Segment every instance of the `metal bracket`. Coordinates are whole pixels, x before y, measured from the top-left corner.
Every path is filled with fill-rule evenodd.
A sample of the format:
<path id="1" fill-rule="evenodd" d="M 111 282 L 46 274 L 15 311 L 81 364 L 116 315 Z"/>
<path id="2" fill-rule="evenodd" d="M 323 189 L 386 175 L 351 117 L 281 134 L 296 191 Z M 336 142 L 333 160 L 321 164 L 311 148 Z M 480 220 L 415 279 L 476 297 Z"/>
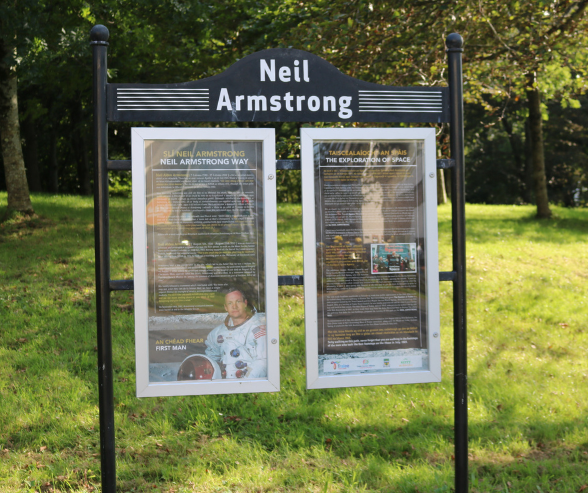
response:
<path id="1" fill-rule="evenodd" d="M 439 272 L 439 280 L 440 282 L 445 281 L 455 281 L 457 275 L 455 271 L 447 271 L 443 272 Z"/>
<path id="2" fill-rule="evenodd" d="M 455 166 L 455 160 L 453 159 L 439 159 L 436 161 L 436 165 L 437 169 L 447 169 L 454 168 Z"/>
<path id="3" fill-rule="evenodd" d="M 288 275 L 286 276 L 278 276 L 278 285 L 281 286 L 298 285 L 302 285 L 304 284 L 303 279 L 303 275 Z"/>
<path id="4" fill-rule="evenodd" d="M 134 290 L 134 281 L 135 280 L 132 279 L 128 280 L 111 280 L 109 281 L 109 285 L 110 291 L 129 290 Z"/>
<path id="5" fill-rule="evenodd" d="M 299 160 L 276 160 L 276 169 L 279 170 L 300 170 L 301 168 L 301 161 Z"/>
<path id="6" fill-rule="evenodd" d="M 108 160 L 107 163 L 107 169 L 110 171 L 130 171 L 132 168 L 132 161 L 130 160 Z"/>

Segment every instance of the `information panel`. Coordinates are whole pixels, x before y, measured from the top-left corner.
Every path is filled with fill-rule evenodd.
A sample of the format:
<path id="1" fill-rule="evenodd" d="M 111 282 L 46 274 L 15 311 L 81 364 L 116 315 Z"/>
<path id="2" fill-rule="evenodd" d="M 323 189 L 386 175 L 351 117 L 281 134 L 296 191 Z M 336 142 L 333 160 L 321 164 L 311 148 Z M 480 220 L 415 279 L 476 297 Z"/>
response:
<path id="1" fill-rule="evenodd" d="M 275 209 L 275 157 L 273 129 L 182 129 L 134 128 L 132 133 L 136 351 L 138 396 L 209 394 L 279 390 L 276 224 Z"/>
<path id="2" fill-rule="evenodd" d="M 315 129 L 302 128 L 301 133 L 303 188 L 304 261 L 306 314 L 307 388 L 321 388 L 440 381 L 439 307 L 437 237 L 435 131 L 431 129 Z"/>

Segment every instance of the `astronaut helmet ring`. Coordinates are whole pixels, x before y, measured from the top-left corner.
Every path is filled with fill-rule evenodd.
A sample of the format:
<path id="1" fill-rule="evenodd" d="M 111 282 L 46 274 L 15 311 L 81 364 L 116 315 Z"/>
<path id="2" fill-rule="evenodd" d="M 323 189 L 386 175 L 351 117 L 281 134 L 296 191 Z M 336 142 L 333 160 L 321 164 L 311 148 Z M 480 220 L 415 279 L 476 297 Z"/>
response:
<path id="1" fill-rule="evenodd" d="M 179 368 L 177 376 L 177 381 L 186 380 L 206 380 L 221 379 L 222 377 L 220 368 L 217 362 L 205 355 L 195 354 L 184 359 Z"/>

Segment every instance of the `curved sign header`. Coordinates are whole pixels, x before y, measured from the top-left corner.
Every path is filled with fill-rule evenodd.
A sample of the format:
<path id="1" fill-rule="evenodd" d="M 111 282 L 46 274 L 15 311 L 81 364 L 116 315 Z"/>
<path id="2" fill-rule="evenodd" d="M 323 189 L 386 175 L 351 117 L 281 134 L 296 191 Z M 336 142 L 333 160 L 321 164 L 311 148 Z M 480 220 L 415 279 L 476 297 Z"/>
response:
<path id="1" fill-rule="evenodd" d="M 201 80 L 174 84 L 107 84 L 108 120 L 113 121 L 225 121 L 244 122 L 248 121 L 271 122 L 289 121 L 310 122 L 420 122 L 440 123 L 449 121 L 449 93 L 447 87 L 396 87 L 365 82 L 346 75 L 324 59 L 304 51 L 292 49 L 270 49 L 255 53 L 238 61 L 221 74 Z"/>

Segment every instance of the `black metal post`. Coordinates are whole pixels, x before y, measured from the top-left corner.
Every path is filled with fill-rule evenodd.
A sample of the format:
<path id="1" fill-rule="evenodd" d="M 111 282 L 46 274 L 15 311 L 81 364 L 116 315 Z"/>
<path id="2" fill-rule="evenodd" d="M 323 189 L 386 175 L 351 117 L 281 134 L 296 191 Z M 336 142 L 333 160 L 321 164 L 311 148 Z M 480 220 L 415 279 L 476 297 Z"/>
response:
<path id="1" fill-rule="evenodd" d="M 90 32 L 91 45 L 93 52 L 94 137 L 95 196 L 94 211 L 97 326 L 100 432 L 101 478 L 103 493 L 116 493 L 116 474 L 113 389 L 110 289 L 109 283 L 110 273 L 108 190 L 107 156 L 108 152 L 107 140 L 106 97 L 107 71 L 107 51 L 109 32 L 105 26 L 95 25 Z"/>
<path id="2" fill-rule="evenodd" d="M 450 136 L 451 158 L 455 160 L 455 165 L 452 171 L 452 194 L 453 270 L 456 274 L 453 285 L 454 325 L 454 402 L 455 486 L 456 493 L 464 493 L 468 491 L 468 420 L 467 397 L 467 376 L 466 289 L 465 216 L 464 146 L 463 96 L 462 63 L 463 39 L 459 34 L 453 33 L 446 37 L 446 50 L 448 54 L 450 100 Z"/>

